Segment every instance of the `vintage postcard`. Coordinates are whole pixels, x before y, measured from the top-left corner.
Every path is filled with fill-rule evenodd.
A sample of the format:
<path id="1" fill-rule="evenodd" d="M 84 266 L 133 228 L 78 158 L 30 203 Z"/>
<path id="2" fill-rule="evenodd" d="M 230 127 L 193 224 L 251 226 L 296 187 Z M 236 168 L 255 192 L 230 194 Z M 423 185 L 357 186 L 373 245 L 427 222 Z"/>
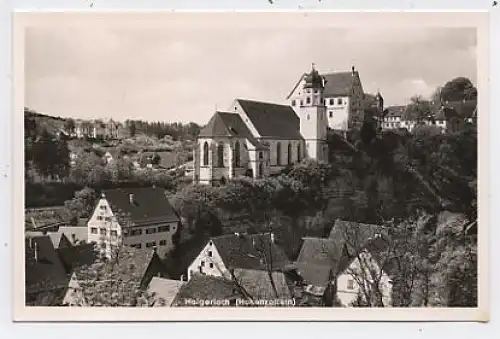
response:
<path id="1" fill-rule="evenodd" d="M 15 166 L 14 193 L 14 312 L 16 321 L 97 321 L 324 320 L 489 321 L 488 296 L 488 80 L 489 30 L 487 13 L 396 13 L 284 12 L 262 13 L 187 12 L 179 13 L 26 13 L 14 14 Z"/>

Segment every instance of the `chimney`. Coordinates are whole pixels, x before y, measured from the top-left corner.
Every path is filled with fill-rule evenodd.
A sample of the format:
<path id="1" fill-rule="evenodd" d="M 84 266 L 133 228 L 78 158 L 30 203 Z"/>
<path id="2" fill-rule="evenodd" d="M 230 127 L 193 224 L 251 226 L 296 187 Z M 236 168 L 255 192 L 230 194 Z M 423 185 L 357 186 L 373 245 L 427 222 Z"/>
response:
<path id="1" fill-rule="evenodd" d="M 135 198 L 134 194 L 129 194 L 129 200 L 131 205 L 135 205 Z"/>

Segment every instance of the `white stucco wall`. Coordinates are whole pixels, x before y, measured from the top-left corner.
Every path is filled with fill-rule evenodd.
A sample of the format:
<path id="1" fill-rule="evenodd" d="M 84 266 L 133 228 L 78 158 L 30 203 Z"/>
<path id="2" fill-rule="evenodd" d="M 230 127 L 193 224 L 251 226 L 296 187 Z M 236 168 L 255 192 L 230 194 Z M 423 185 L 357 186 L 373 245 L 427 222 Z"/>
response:
<path id="1" fill-rule="evenodd" d="M 350 112 L 351 106 L 351 98 L 343 96 L 341 97 L 326 97 L 325 100 L 326 112 L 328 121 L 328 125 L 330 129 L 346 131 L 348 128 L 348 120 Z M 341 103 L 337 102 L 341 99 Z"/>
<path id="2" fill-rule="evenodd" d="M 188 268 L 187 276 L 189 281 L 194 273 L 200 273 L 200 266 L 201 268 L 201 273 L 213 276 L 226 276 L 229 274 L 227 269 L 224 264 L 221 257 L 214 244 L 210 240 L 196 258 L 190 265 Z M 209 255 L 210 250 L 212 252 L 212 256 Z M 202 267 L 202 262 L 204 263 Z"/>
<path id="3" fill-rule="evenodd" d="M 88 230 L 88 242 L 94 242 L 99 244 L 106 243 L 106 254 L 110 256 L 111 245 L 118 246 L 120 243 L 122 235 L 122 229 L 112 211 L 108 202 L 105 198 L 100 198 L 96 206 L 92 215 L 87 224 Z M 115 231 L 117 235 L 112 235 Z"/>

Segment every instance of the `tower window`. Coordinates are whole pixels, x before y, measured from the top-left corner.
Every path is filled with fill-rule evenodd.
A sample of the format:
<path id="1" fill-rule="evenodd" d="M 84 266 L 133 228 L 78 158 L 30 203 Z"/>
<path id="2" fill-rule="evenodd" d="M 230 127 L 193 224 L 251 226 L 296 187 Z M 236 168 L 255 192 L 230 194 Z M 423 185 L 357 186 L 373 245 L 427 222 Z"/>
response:
<path id="1" fill-rule="evenodd" d="M 204 166 L 208 166 L 209 162 L 209 149 L 208 142 L 205 142 L 203 146 L 203 164 Z"/>
<path id="2" fill-rule="evenodd" d="M 333 115 L 333 111 L 329 111 L 329 116 L 331 119 Z"/>
<path id="3" fill-rule="evenodd" d="M 292 100 L 291 104 L 292 106 L 296 106 L 296 100 Z"/>
<path id="4" fill-rule="evenodd" d="M 262 161 L 263 157 L 263 152 L 259 152 L 259 159 L 261 159 Z"/>
<path id="5" fill-rule="evenodd" d="M 330 98 L 329 101 L 329 105 L 334 105 L 334 99 Z"/>
<path id="6" fill-rule="evenodd" d="M 297 145 L 297 162 L 300 162 L 301 160 L 301 147 L 300 143 L 298 144 Z"/>
<path id="7" fill-rule="evenodd" d="M 341 104 L 343 103 L 341 98 L 338 98 L 337 100 L 337 104 L 339 105 L 343 105 Z"/>
<path id="8" fill-rule="evenodd" d="M 306 99 L 306 104 L 310 104 L 311 102 L 311 98 L 308 96 Z"/>
<path id="9" fill-rule="evenodd" d="M 287 155 L 288 164 L 291 164 L 292 162 L 292 144 L 289 142 L 288 146 Z"/>
<path id="10" fill-rule="evenodd" d="M 300 105 L 303 106 L 303 100 L 300 100 Z"/>

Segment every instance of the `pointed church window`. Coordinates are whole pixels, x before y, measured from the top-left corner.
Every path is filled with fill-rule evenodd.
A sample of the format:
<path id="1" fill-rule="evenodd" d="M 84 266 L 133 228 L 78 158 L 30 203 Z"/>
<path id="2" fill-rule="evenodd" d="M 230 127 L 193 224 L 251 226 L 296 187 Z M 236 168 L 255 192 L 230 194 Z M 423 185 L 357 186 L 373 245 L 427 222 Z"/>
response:
<path id="1" fill-rule="evenodd" d="M 292 145 L 290 142 L 288 145 L 287 156 L 288 160 L 288 164 L 291 164 L 292 162 Z"/>
<path id="2" fill-rule="evenodd" d="M 221 142 L 218 146 L 217 153 L 218 163 L 218 167 L 222 168 L 223 166 L 224 168 L 224 144 L 222 143 Z"/>
<path id="3" fill-rule="evenodd" d="M 300 142 L 297 146 L 297 162 L 300 162 L 301 160 L 301 149 Z"/>
<path id="4" fill-rule="evenodd" d="M 236 141 L 234 149 L 234 163 L 235 167 L 240 167 L 240 142 L 238 141 Z"/>
<path id="5" fill-rule="evenodd" d="M 282 143 L 278 142 L 276 148 L 276 161 L 277 165 L 281 165 L 281 144 Z"/>
<path id="6" fill-rule="evenodd" d="M 205 142 L 203 146 L 203 166 L 208 166 L 209 162 L 209 149 L 208 142 Z"/>

